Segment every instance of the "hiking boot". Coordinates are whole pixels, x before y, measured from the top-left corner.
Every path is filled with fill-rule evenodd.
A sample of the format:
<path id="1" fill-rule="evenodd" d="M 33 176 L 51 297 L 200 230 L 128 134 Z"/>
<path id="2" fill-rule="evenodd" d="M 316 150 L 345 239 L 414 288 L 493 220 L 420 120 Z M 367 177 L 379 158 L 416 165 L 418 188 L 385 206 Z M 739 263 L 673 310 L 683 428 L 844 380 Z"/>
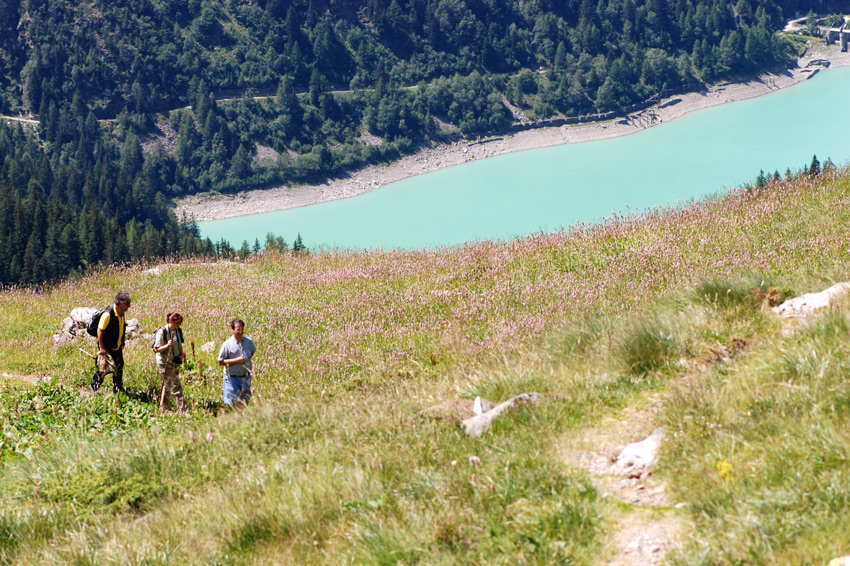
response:
<path id="1" fill-rule="evenodd" d="M 100 372 L 96 372 L 93 376 L 93 378 L 90 384 L 90 388 L 93 393 L 96 393 L 100 387 L 103 381 L 103 377 Z"/>

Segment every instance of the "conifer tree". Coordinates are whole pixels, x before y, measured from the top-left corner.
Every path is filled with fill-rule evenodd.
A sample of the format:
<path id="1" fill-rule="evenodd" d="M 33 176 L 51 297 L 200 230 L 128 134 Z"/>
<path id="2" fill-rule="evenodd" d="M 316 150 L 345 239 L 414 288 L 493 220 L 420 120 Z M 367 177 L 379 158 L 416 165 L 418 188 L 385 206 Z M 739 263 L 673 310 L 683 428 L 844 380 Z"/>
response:
<path id="1" fill-rule="evenodd" d="M 810 176 L 816 176 L 820 174 L 821 170 L 821 165 L 815 154 L 813 157 L 807 171 Z"/>

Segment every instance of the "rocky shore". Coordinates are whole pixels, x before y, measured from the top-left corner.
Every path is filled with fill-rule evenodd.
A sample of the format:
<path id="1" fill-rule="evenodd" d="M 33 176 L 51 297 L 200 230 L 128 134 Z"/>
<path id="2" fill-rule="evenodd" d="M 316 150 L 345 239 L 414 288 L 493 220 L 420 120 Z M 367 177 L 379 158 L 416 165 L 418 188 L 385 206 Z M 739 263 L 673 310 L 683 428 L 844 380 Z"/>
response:
<path id="1" fill-rule="evenodd" d="M 286 185 L 259 190 L 246 191 L 233 195 L 197 196 L 188 197 L 176 202 L 178 216 L 185 214 L 200 222 L 305 206 L 359 195 L 392 182 L 470 161 L 520 151 L 570 143 L 578 143 L 627 135 L 673 120 L 693 111 L 721 104 L 753 98 L 806 80 L 825 66 L 850 66 L 850 53 L 842 53 L 836 48 L 823 46 L 811 50 L 799 60 L 796 68 L 780 73 L 768 73 L 742 81 L 717 83 L 705 91 L 672 96 L 649 108 L 612 121 L 527 130 L 514 134 L 476 140 L 466 140 L 425 149 L 390 164 L 370 166 L 350 173 L 346 176 L 314 185 Z"/>

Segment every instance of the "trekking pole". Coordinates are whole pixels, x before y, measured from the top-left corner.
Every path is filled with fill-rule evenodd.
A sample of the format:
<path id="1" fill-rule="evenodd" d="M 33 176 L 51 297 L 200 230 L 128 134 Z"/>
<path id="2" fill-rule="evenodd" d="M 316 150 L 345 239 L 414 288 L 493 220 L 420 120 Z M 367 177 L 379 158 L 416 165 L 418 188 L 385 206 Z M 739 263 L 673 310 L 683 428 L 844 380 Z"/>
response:
<path id="1" fill-rule="evenodd" d="M 196 366 L 197 372 L 203 386 L 206 386 L 206 379 L 203 372 L 203 362 L 196 358 L 195 347 L 195 343 L 193 339 L 190 343 L 192 355 L 192 359 Z"/>
<path id="2" fill-rule="evenodd" d="M 96 362 L 97 358 L 96 356 L 81 348 L 78 349 L 84 354 L 92 358 L 93 358 Z"/>

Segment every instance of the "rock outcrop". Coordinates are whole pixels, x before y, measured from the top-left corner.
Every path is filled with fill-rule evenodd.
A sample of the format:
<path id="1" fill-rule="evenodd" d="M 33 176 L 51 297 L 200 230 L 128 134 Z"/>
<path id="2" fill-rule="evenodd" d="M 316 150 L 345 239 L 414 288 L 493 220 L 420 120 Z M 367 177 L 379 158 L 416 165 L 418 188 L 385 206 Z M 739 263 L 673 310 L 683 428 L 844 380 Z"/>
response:
<path id="1" fill-rule="evenodd" d="M 658 452 L 664 437 L 664 428 L 659 428 L 642 441 L 626 445 L 611 466 L 611 473 L 632 478 L 645 478 L 651 471 L 657 459 Z"/>
<path id="2" fill-rule="evenodd" d="M 850 291 L 850 282 L 840 282 L 818 293 L 807 293 L 797 297 L 788 300 L 773 308 L 773 312 L 787 318 L 806 318 L 812 316 L 816 311 L 827 307 L 839 297 L 844 294 Z"/>
<path id="3" fill-rule="evenodd" d="M 89 341 L 94 342 L 95 338 L 89 335 L 86 331 L 86 326 L 94 314 L 99 309 L 88 307 L 76 307 L 71 312 L 68 317 L 63 320 L 59 329 L 50 339 L 51 344 L 59 346 L 82 337 Z M 127 320 L 126 340 L 129 341 L 134 339 L 143 334 L 144 331 L 137 318 Z"/>
<path id="4" fill-rule="evenodd" d="M 68 317 L 63 320 L 59 330 L 51 338 L 51 344 L 56 345 L 61 345 L 80 337 L 84 337 L 93 340 L 93 338 L 86 333 L 86 326 L 97 309 L 85 307 L 78 307 L 73 309 Z"/>
<path id="5" fill-rule="evenodd" d="M 466 420 L 482 414 L 494 408 L 496 404 L 476 396 L 476 400 L 448 400 L 423 410 L 419 414 L 420 416 L 437 420 L 445 420 L 459 423 Z"/>

